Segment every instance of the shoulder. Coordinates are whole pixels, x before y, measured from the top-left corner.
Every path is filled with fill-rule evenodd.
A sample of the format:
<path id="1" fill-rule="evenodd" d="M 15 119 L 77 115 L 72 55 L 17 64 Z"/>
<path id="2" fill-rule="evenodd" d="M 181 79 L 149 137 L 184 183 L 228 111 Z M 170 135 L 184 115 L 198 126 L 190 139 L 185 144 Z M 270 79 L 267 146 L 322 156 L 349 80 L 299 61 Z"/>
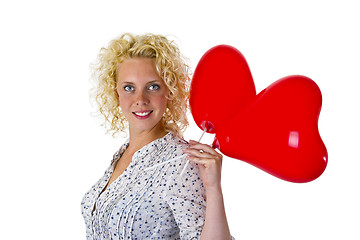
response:
<path id="1" fill-rule="evenodd" d="M 182 138 L 176 135 L 171 133 L 169 136 L 168 141 L 169 147 L 174 148 L 174 150 L 177 150 L 182 152 L 182 150 L 187 148 L 189 147 L 189 143 Z"/>
<path id="2" fill-rule="evenodd" d="M 127 139 L 120 147 L 113 155 L 112 162 L 111 160 L 111 165 L 114 165 L 120 158 L 127 148 L 129 144 L 129 139 Z"/>
<path id="3" fill-rule="evenodd" d="M 167 148 L 169 152 L 168 151 L 168 156 L 167 161 L 169 166 L 168 170 L 172 170 L 173 177 L 179 180 L 183 178 L 187 175 L 188 176 L 194 176 L 198 177 L 198 167 L 196 163 L 190 161 L 186 158 L 187 154 L 184 153 L 183 150 L 189 147 L 189 143 L 182 138 L 174 134 L 170 134 L 168 139 Z"/>
<path id="4" fill-rule="evenodd" d="M 165 161 L 174 158 L 178 158 L 182 155 L 185 159 L 185 153 L 182 151 L 189 146 L 188 142 L 187 142 L 182 138 L 170 132 L 165 136 L 157 141 L 156 144 L 157 154 L 159 154 L 159 157 L 162 156 L 166 158 L 166 160 L 164 159 Z"/>

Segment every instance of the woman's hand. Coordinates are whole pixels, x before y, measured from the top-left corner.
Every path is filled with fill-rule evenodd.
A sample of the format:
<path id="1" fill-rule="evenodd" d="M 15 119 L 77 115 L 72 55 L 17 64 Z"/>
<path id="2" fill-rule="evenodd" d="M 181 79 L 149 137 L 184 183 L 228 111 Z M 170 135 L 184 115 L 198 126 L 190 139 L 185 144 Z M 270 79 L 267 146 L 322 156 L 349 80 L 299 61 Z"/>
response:
<path id="1" fill-rule="evenodd" d="M 197 163 L 199 167 L 199 172 L 204 184 L 206 190 L 208 191 L 221 189 L 221 176 L 222 162 L 223 156 L 210 146 L 205 144 L 202 144 L 196 141 L 191 140 L 189 141 L 190 147 L 184 150 L 184 152 L 190 154 L 186 157 L 191 161 Z"/>

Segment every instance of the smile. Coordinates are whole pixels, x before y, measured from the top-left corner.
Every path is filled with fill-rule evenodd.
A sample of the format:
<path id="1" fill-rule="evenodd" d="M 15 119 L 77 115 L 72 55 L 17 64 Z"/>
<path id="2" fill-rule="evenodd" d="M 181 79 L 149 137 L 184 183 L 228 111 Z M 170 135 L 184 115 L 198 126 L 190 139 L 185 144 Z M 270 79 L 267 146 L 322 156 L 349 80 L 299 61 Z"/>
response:
<path id="1" fill-rule="evenodd" d="M 152 110 L 150 111 L 142 111 L 132 112 L 135 116 L 136 118 L 140 119 L 144 119 L 148 118 L 153 111 Z"/>

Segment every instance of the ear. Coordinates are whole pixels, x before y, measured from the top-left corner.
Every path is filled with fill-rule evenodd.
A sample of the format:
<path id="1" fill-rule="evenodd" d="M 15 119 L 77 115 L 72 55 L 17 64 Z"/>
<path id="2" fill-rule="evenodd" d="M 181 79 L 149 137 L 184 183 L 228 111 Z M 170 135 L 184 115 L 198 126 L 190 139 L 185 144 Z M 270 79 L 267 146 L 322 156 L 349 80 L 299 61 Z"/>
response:
<path id="1" fill-rule="evenodd" d="M 169 91 L 168 95 L 166 97 L 168 101 L 172 101 L 174 98 L 174 94 L 173 93 Z"/>

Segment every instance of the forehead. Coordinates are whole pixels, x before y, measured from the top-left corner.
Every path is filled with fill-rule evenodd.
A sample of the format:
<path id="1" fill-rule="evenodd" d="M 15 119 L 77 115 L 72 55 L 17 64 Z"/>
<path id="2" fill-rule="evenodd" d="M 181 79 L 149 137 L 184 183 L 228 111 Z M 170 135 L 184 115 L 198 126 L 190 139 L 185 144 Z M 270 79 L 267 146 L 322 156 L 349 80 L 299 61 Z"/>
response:
<path id="1" fill-rule="evenodd" d="M 130 58 L 132 59 L 127 59 L 125 60 L 117 66 L 117 81 L 133 81 L 141 79 L 144 80 L 156 80 L 160 79 L 160 78 L 156 69 L 155 60 L 156 59 L 146 58 Z"/>

